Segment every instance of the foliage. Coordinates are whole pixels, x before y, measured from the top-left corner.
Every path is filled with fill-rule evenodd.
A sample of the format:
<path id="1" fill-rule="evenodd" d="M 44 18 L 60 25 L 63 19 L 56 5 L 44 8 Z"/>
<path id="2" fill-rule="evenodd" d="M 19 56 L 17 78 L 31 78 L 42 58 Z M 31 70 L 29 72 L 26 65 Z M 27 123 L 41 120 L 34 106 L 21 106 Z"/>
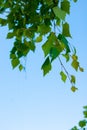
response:
<path id="1" fill-rule="evenodd" d="M 70 14 L 70 8 L 71 2 L 68 0 L 0 0 L 0 15 L 1 13 L 0 22 L 0 26 L 8 26 L 9 31 L 7 35 L 7 39 L 11 39 L 14 38 L 14 42 L 12 50 L 10 51 L 10 55 L 11 63 L 13 68 L 19 67 L 20 72 L 24 67 L 21 63 L 21 58 L 26 57 L 30 51 L 35 51 L 37 43 L 43 43 L 42 48 L 42 50 L 44 54 L 45 60 L 41 68 L 43 71 L 43 75 L 46 75 L 52 68 L 52 62 L 56 59 L 58 58 L 62 67 L 62 70 L 60 71 L 60 75 L 63 82 L 66 82 L 67 77 L 72 85 L 71 89 L 73 92 L 77 90 L 76 86 L 75 88 L 76 79 L 74 75 L 69 74 L 64 65 L 62 62 L 61 57 L 65 58 L 67 62 L 71 61 L 71 65 L 76 71 L 81 70 L 79 71 L 83 71 L 83 68 L 81 67 L 76 54 L 76 49 L 71 45 L 67 39 L 67 38 L 71 38 L 71 36 L 69 24 L 66 20 L 66 16 Z M 46 37 L 46 41 L 44 43 L 44 37 Z M 78 0 L 73 0 L 74 3 Z M 3 14 L 4 17 L 2 17 Z"/>
<path id="2" fill-rule="evenodd" d="M 83 115 L 84 115 L 84 119 L 79 121 L 78 123 L 78 127 L 76 126 L 75 126 L 70 130 L 86 130 L 87 128 L 87 106 L 82 107 L 84 108 Z"/>

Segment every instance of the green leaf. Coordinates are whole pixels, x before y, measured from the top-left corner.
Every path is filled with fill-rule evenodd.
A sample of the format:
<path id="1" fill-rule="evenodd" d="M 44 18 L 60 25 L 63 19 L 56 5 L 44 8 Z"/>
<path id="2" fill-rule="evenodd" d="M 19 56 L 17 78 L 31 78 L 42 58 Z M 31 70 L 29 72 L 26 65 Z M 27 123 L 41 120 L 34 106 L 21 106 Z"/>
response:
<path id="1" fill-rule="evenodd" d="M 51 30 L 50 26 L 44 25 L 46 24 L 40 24 L 42 25 L 38 26 L 38 31 L 37 32 L 41 34 L 39 35 L 43 35 L 46 34 L 51 31 Z"/>
<path id="2" fill-rule="evenodd" d="M 72 86 L 71 89 L 72 92 L 74 92 L 79 89 L 74 86 Z"/>
<path id="3" fill-rule="evenodd" d="M 75 2 L 77 2 L 77 0 L 72 0 Z"/>
<path id="4" fill-rule="evenodd" d="M 57 58 L 60 53 L 60 50 L 57 49 L 59 48 L 53 47 L 50 49 L 50 52 L 51 62 L 55 59 Z"/>
<path id="5" fill-rule="evenodd" d="M 21 63 L 19 66 L 19 70 L 22 71 L 24 67 L 23 66 Z"/>
<path id="6" fill-rule="evenodd" d="M 74 75 L 73 75 L 71 75 L 71 83 L 74 83 L 75 85 L 76 79 Z"/>
<path id="7" fill-rule="evenodd" d="M 56 17 L 58 17 L 60 19 L 65 20 L 66 14 L 66 12 L 62 10 L 57 6 L 53 8 L 53 11 Z"/>
<path id="8" fill-rule="evenodd" d="M 87 118 L 87 111 L 83 111 L 84 117 L 85 118 Z"/>
<path id="9" fill-rule="evenodd" d="M 68 0 L 64 0 L 66 1 L 61 2 L 61 9 L 65 11 L 66 13 L 70 14 L 70 2 Z"/>
<path id="10" fill-rule="evenodd" d="M 54 33 L 52 31 L 48 37 L 48 39 L 42 46 L 42 48 L 44 52 L 45 57 L 46 56 L 50 53 L 50 49 L 54 46 L 56 39 L 57 39 Z"/>
<path id="11" fill-rule="evenodd" d="M 65 57 L 67 63 L 69 61 L 70 57 L 69 53 L 65 53 L 67 54 L 62 54 L 63 57 Z"/>
<path id="12" fill-rule="evenodd" d="M 82 72 L 84 72 L 84 68 L 80 67 L 79 66 L 79 70 Z"/>
<path id="13" fill-rule="evenodd" d="M 0 25 L 3 26 L 7 25 L 7 20 L 2 18 L 0 18 Z"/>
<path id="14" fill-rule="evenodd" d="M 7 39 L 10 39 L 14 37 L 15 36 L 13 32 L 9 32 L 7 35 Z"/>
<path id="15" fill-rule="evenodd" d="M 63 44 L 66 50 L 66 53 L 69 53 L 70 51 L 69 43 L 68 42 L 66 38 L 61 34 L 60 35 L 59 33 L 58 38 L 61 42 L 61 44 Z"/>
<path id="16" fill-rule="evenodd" d="M 67 77 L 65 73 L 62 71 L 60 73 L 62 81 L 65 82 L 66 82 Z"/>
<path id="17" fill-rule="evenodd" d="M 79 62 L 77 60 L 73 60 L 71 64 L 73 68 L 77 71 L 79 67 Z"/>
<path id="18" fill-rule="evenodd" d="M 12 59 L 11 62 L 13 69 L 16 67 L 17 67 L 20 62 L 18 58 L 14 58 L 16 59 Z"/>
<path id="19" fill-rule="evenodd" d="M 82 128 L 87 125 L 85 124 L 87 123 L 86 120 L 83 120 L 79 122 L 79 126 Z"/>
<path id="20" fill-rule="evenodd" d="M 47 57 L 47 58 L 43 64 L 41 68 L 43 70 L 43 74 L 44 76 L 50 71 L 52 67 L 51 68 L 51 63 L 49 57 Z"/>
<path id="21" fill-rule="evenodd" d="M 78 60 L 78 57 L 74 54 L 73 56 L 72 54 L 72 59 L 74 60 Z"/>
<path id="22" fill-rule="evenodd" d="M 71 130 L 80 130 L 76 127 L 78 126 L 74 126 Z"/>
<path id="23" fill-rule="evenodd" d="M 69 24 L 67 22 L 63 24 L 62 34 L 66 37 L 71 37 L 69 26 Z"/>
<path id="24" fill-rule="evenodd" d="M 42 35 L 41 35 L 36 38 L 36 42 L 41 42 L 42 40 Z"/>

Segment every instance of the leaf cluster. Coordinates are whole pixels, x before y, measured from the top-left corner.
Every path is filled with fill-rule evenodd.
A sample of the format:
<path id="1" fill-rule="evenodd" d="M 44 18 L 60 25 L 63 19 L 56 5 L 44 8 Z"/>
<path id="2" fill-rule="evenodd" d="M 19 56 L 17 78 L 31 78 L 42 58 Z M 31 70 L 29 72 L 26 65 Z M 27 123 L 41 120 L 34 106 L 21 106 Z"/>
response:
<path id="1" fill-rule="evenodd" d="M 55 0 L 0 0 L 0 14 L 3 14 L 4 17 L 0 17 L 0 26 L 8 26 L 9 31 L 8 31 L 7 35 L 7 39 L 11 39 L 14 38 L 13 48 L 12 48 L 10 52 L 10 56 L 11 62 L 13 69 L 17 67 L 18 67 L 20 71 L 24 68 L 24 65 L 22 65 L 21 60 L 22 58 L 27 56 L 31 51 L 34 53 L 38 42 L 39 43 L 43 43 L 42 46 L 42 52 L 43 50 L 45 60 L 40 68 L 44 71 L 43 72 L 44 77 L 52 68 L 52 63 L 55 59 L 59 59 L 61 65 L 63 70 L 60 71 L 61 78 L 63 82 L 66 82 L 67 77 L 72 85 L 71 89 L 73 92 L 78 89 L 73 85 L 77 82 L 76 81 L 75 76 L 68 73 L 60 58 L 60 56 L 64 57 L 66 60 L 66 62 L 69 62 L 71 58 L 72 60 L 71 66 L 77 71 L 79 67 L 79 71 L 83 71 L 83 68 L 81 68 L 79 63 L 78 58 L 76 55 L 76 51 L 74 47 L 71 47 L 71 45 L 67 39 L 69 36 L 71 39 L 71 36 L 69 24 L 66 20 L 66 16 L 70 14 L 70 6 L 71 2 L 68 0 L 61 0 L 63 1 Z M 44 43 L 44 36 L 46 37 L 46 41 Z M 72 1 L 76 2 L 76 0 Z"/>
<path id="2" fill-rule="evenodd" d="M 78 124 L 78 126 L 74 126 L 71 130 L 86 130 L 87 128 L 86 129 L 87 125 L 87 106 L 82 107 L 84 108 L 83 115 L 84 115 L 84 119 L 79 121 Z"/>

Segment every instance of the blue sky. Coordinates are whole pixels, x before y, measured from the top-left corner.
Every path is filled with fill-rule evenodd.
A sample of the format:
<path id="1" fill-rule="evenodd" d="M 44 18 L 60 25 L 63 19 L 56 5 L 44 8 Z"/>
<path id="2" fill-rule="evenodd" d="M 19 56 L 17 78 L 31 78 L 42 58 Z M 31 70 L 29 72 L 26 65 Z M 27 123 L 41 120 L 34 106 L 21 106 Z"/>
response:
<path id="1" fill-rule="evenodd" d="M 37 48 L 35 54 L 32 53 L 28 55 L 29 56 L 25 59 L 26 67 L 26 72 L 21 72 L 20 73 L 18 69 L 12 69 L 9 57 L 9 52 L 12 46 L 12 40 L 6 40 L 7 27 L 1 28 L 0 29 L 0 41 L 1 45 L 0 50 L 0 84 L 0 130 L 68 130 L 78 123 L 79 120 L 83 118 L 82 112 L 83 110 L 82 106 L 87 105 L 87 88 L 86 83 L 87 69 L 86 65 L 87 65 L 86 59 L 87 43 L 87 9 L 87 1 L 77 0 L 79 1 L 75 4 L 72 3 L 71 10 L 71 14 L 68 19 L 71 28 L 71 32 L 73 39 L 70 40 L 71 44 L 73 44 L 77 49 L 77 53 L 79 57 L 79 60 L 82 66 L 83 66 L 85 70 L 84 74 L 79 72 L 77 73 L 72 70 L 67 66 L 70 72 L 75 74 L 77 78 L 77 82 L 76 85 L 79 89 L 76 93 L 72 93 L 70 90 L 70 84 L 68 80 L 66 84 L 62 83 L 59 75 L 59 71 L 61 68 L 58 62 L 59 61 L 55 61 L 53 65 L 53 70 L 45 77 L 44 78 L 41 70 L 42 69 L 40 69 L 43 62 L 43 54 L 40 49 L 41 49 L 39 45 L 37 45 Z"/>

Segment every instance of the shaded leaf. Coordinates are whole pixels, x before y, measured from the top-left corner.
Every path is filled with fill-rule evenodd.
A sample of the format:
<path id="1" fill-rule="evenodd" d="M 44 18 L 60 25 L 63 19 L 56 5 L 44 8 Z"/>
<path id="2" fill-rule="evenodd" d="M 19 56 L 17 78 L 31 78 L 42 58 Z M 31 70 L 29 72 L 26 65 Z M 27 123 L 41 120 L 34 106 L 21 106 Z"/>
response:
<path id="1" fill-rule="evenodd" d="M 66 60 L 66 62 L 68 62 L 70 58 L 69 54 L 67 52 L 66 54 L 62 54 L 62 56 L 64 56 Z"/>
<path id="2" fill-rule="evenodd" d="M 79 70 L 82 72 L 84 72 L 84 68 L 80 67 L 79 66 Z"/>
<path id="3" fill-rule="evenodd" d="M 41 34 L 39 35 L 43 35 L 51 31 L 51 28 L 50 27 L 45 25 L 46 24 L 40 24 L 42 25 L 38 26 L 38 31 L 37 32 Z"/>
<path id="4" fill-rule="evenodd" d="M 13 32 L 9 32 L 7 35 L 7 39 L 10 39 L 14 37 L 15 36 Z"/>
<path id="5" fill-rule="evenodd" d="M 50 50 L 51 62 L 55 59 L 57 58 L 60 53 L 61 52 L 57 50 L 59 49 L 55 47 L 52 47 Z"/>
<path id="6" fill-rule="evenodd" d="M 75 2 L 77 2 L 77 0 L 72 0 Z"/>
<path id="7" fill-rule="evenodd" d="M 85 124 L 87 123 L 86 120 L 83 120 L 79 122 L 79 126 L 82 128 L 87 125 Z"/>
<path id="8" fill-rule="evenodd" d="M 51 68 L 51 63 L 49 57 L 47 57 L 47 58 L 43 64 L 41 68 L 43 70 L 43 74 L 44 76 L 50 71 L 52 67 Z"/>
<path id="9" fill-rule="evenodd" d="M 60 35 L 59 33 L 58 38 L 64 46 L 66 50 L 66 53 L 69 53 L 70 51 L 69 43 L 68 42 L 66 38 L 61 34 Z"/>

